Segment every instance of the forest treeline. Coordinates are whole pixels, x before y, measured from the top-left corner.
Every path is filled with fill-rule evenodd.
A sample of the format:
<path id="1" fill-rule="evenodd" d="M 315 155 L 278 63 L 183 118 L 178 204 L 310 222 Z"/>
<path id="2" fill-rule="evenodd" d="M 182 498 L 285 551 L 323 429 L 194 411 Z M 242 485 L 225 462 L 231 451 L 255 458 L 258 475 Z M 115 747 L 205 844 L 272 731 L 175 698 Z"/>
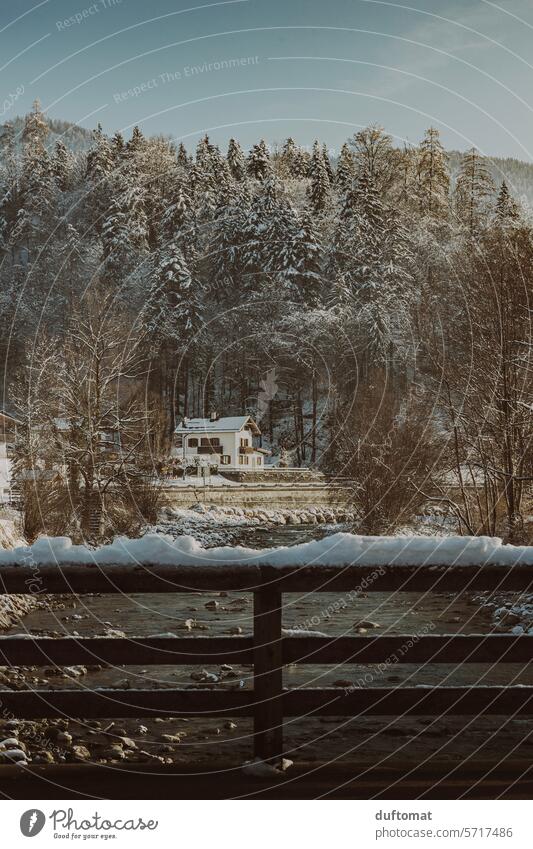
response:
<path id="1" fill-rule="evenodd" d="M 351 479 L 365 530 L 387 530 L 413 513 L 429 496 L 452 513 L 462 531 L 524 538 L 524 509 L 530 488 L 533 402 L 531 363 L 533 240 L 529 211 L 516 201 L 505 181 L 495 184 L 491 166 L 474 148 L 462 155 L 452 186 L 450 161 L 435 128 L 429 128 L 417 146 L 398 148 L 382 127 L 368 126 L 346 141 L 334 163 L 319 139 L 306 151 L 291 138 L 272 149 L 261 139 L 248 152 L 233 138 L 224 152 L 205 135 L 193 152 L 162 137 L 145 137 L 137 127 L 127 140 L 119 133 L 110 137 L 98 126 L 88 150 L 72 149 L 59 137 L 51 150 L 47 142 L 49 127 L 37 102 L 19 133 L 7 123 L 0 138 L 0 340 L 5 404 L 13 404 L 45 434 L 45 423 L 63 417 L 96 431 L 111 418 L 131 434 L 131 445 L 139 445 L 138 423 L 150 418 L 150 455 L 163 455 L 178 417 L 265 411 L 261 424 L 267 446 L 290 451 L 294 464 L 313 464 Z"/>

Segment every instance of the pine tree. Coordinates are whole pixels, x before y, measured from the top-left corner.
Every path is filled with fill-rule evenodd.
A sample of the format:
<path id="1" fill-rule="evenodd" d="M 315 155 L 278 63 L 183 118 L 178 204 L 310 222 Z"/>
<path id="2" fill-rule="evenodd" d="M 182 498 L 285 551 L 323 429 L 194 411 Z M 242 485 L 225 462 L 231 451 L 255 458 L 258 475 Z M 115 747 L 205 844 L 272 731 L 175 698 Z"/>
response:
<path id="1" fill-rule="evenodd" d="M 265 141 L 262 138 L 259 143 L 253 146 L 248 157 L 247 164 L 247 169 L 250 176 L 258 180 L 264 180 L 271 174 L 271 168 L 270 155 Z"/>
<path id="2" fill-rule="evenodd" d="M 160 250 L 157 259 L 153 282 L 145 309 L 144 322 L 151 333 L 158 339 L 165 341 L 172 341 L 178 349 L 185 347 L 200 325 L 201 319 L 201 309 L 199 297 L 199 288 L 178 244 L 173 241 Z"/>
<path id="3" fill-rule="evenodd" d="M 293 138 L 289 136 L 286 140 L 282 148 L 280 155 L 280 159 L 281 171 L 284 176 L 294 177 L 299 175 L 294 174 L 294 165 L 297 154 L 297 147 Z"/>
<path id="4" fill-rule="evenodd" d="M 110 140 L 103 132 L 100 123 L 93 134 L 93 145 L 87 154 L 86 173 L 86 178 L 89 190 L 85 199 L 85 206 L 89 223 L 89 228 L 99 234 L 102 228 L 104 219 L 112 201 L 112 176 L 114 168 L 113 154 Z"/>
<path id="5" fill-rule="evenodd" d="M 13 125 L 9 122 L 4 125 L 0 141 L 0 219 L 2 223 L 2 250 L 6 250 L 11 241 L 11 234 L 16 223 L 21 202 L 20 195 L 20 177 L 17 156 L 15 134 Z"/>
<path id="6" fill-rule="evenodd" d="M 426 132 L 423 140 L 419 145 L 417 160 L 417 193 L 419 201 L 419 206 L 421 213 L 436 219 L 445 217 L 449 210 L 449 193 L 450 181 L 448 169 L 448 159 L 440 140 L 439 132 L 431 126 Z M 408 167 L 407 157 L 404 164 Z"/>
<path id="7" fill-rule="evenodd" d="M 498 220 L 503 223 L 508 223 L 516 221 L 520 218 L 520 209 L 519 205 L 511 195 L 505 180 L 503 180 L 501 184 L 497 199 L 495 206 L 495 213 Z"/>
<path id="8" fill-rule="evenodd" d="M 302 218 L 295 216 L 291 226 L 279 248 L 275 266 L 276 275 L 290 299 L 312 308 L 319 304 L 323 277 L 322 269 L 323 263 L 323 251 L 318 233 L 314 227 L 312 217 L 306 213 Z"/>
<path id="9" fill-rule="evenodd" d="M 33 103 L 33 110 L 26 118 L 22 135 L 23 145 L 22 176 L 21 184 L 22 202 L 25 212 L 27 245 L 28 251 L 33 246 L 44 243 L 47 226 L 52 224 L 57 212 L 56 188 L 52 172 L 52 166 L 45 144 L 48 133 L 48 128 L 38 100 Z"/>
<path id="10" fill-rule="evenodd" d="M 342 146 L 338 160 L 334 180 L 337 190 L 341 194 L 346 193 L 353 183 L 355 171 L 354 166 L 353 156 L 346 141 Z"/>
<path id="11" fill-rule="evenodd" d="M 126 175 L 116 175 L 113 198 L 102 228 L 103 266 L 103 280 L 110 285 L 117 285 L 129 275 L 143 257 L 148 247 L 147 221 L 144 206 L 144 193 L 130 173 Z"/>
<path id="12" fill-rule="evenodd" d="M 177 158 L 178 165 L 185 169 L 188 169 L 190 162 L 187 152 L 186 148 L 181 141 L 178 147 Z"/>
<path id="13" fill-rule="evenodd" d="M 494 184 L 485 160 L 481 157 L 477 149 L 473 148 L 463 156 L 455 190 L 455 202 L 457 216 L 466 228 L 470 237 L 473 238 L 480 230 L 486 222 L 489 209 L 489 200 L 494 194 Z"/>
<path id="14" fill-rule="evenodd" d="M 291 176 L 296 179 L 304 179 L 307 175 L 309 167 L 309 162 L 305 152 L 301 147 L 297 146 L 292 159 Z"/>
<path id="15" fill-rule="evenodd" d="M 73 156 L 62 141 L 58 140 L 56 143 L 51 165 L 53 175 L 58 189 L 63 192 L 67 191 L 70 181 L 73 164 Z"/>
<path id="16" fill-rule="evenodd" d="M 334 174 L 333 170 L 329 156 L 327 145 L 324 143 L 322 147 L 322 156 L 324 165 L 328 178 L 330 185 L 332 185 L 334 181 Z"/>
<path id="17" fill-rule="evenodd" d="M 309 172 L 310 182 L 307 193 L 312 208 L 316 215 L 322 213 L 328 208 L 330 195 L 330 182 L 324 162 L 323 154 L 318 142 L 316 140 L 313 146 L 313 150 Z"/>
<path id="18" fill-rule="evenodd" d="M 115 166 L 118 167 L 121 165 L 126 153 L 126 147 L 123 135 L 117 130 L 111 141 L 111 150 Z"/>
<path id="19" fill-rule="evenodd" d="M 127 158 L 134 158 L 143 151 L 146 143 L 146 140 L 142 132 L 136 124 L 133 128 L 131 137 L 125 145 L 124 154 Z"/>
<path id="20" fill-rule="evenodd" d="M 232 137 L 229 141 L 227 155 L 227 161 L 233 178 L 238 181 L 245 179 L 246 173 L 246 163 L 243 151 L 239 143 Z"/>
<path id="21" fill-rule="evenodd" d="M 356 316 L 366 351 L 366 361 L 383 361 L 388 354 L 390 344 L 400 333 L 400 326 L 404 325 L 413 298 L 412 279 L 412 253 L 406 232 L 400 225 L 397 214 L 384 205 L 369 173 L 362 173 L 354 187 L 347 192 L 340 215 L 330 263 L 330 274 L 336 275 L 337 299 Z"/>

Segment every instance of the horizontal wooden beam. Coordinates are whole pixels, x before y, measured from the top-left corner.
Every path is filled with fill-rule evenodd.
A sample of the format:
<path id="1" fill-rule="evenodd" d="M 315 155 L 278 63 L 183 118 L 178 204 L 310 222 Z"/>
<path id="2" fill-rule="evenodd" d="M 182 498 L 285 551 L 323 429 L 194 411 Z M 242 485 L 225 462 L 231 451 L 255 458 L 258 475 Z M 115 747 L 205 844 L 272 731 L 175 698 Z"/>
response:
<path id="1" fill-rule="evenodd" d="M 163 717 L 175 717 L 188 716 L 201 717 L 232 716 L 253 716 L 254 691 L 199 689 L 122 690 L 118 689 L 92 690 L 77 689 L 73 690 L 42 690 L 0 691 L 0 709 L 22 719 L 53 718 L 125 718 L 158 716 Z"/>
<path id="2" fill-rule="evenodd" d="M 405 715 L 426 715 L 430 716 L 453 715 L 503 715 L 508 717 L 516 714 L 533 715 L 533 687 L 512 686 L 508 687 L 475 686 L 471 687 L 410 687 L 355 689 L 303 689 L 284 692 L 283 705 L 284 715 L 301 717 L 319 715 L 346 716 L 375 715 L 392 715 L 398 717 Z"/>
<path id="3" fill-rule="evenodd" d="M 366 592 L 423 592 L 502 591 L 533 592 L 533 567 L 520 565 L 510 566 L 402 566 L 392 565 L 377 567 L 352 565 L 348 566 L 237 566 L 199 563 L 195 566 L 79 566 L 73 565 L 0 567 L 0 593 L 128 593 L 179 593 L 229 590 L 251 592 L 267 585 L 281 592 L 325 592 L 348 593 L 361 588 Z"/>
<path id="4" fill-rule="evenodd" d="M 13 666 L 69 666 L 77 664 L 94 665 L 166 665 L 253 664 L 253 637 L 199 637 L 166 638 L 130 637 L 125 639 L 105 638 L 34 638 L 0 637 L 0 665 Z M 425 635 L 377 636 L 282 637 L 283 663 L 320 664 L 431 663 L 529 663 L 533 661 L 533 635 Z"/>
<path id="5" fill-rule="evenodd" d="M 118 639 L 114 638 L 62 638 L 58 639 L 0 637 L 0 665 L 11 666 L 71 666 L 76 664 L 93 665 L 164 665 L 253 664 L 253 639 L 249 637 L 198 637 L 157 638 L 131 637 Z"/>
<path id="6" fill-rule="evenodd" d="M 492 635 L 426 635 L 380 636 L 300 637 L 283 639 L 283 663 L 324 664 L 357 664 L 380 663 L 396 664 L 445 663 L 531 663 L 533 659 L 533 636 Z"/>
<path id="7" fill-rule="evenodd" d="M 345 716 L 355 717 L 365 715 L 382 716 L 424 715 L 431 716 L 452 715 L 533 715 L 533 687 L 474 686 L 470 687 L 411 687 L 355 689 L 342 690 L 337 688 L 285 690 L 282 695 L 283 715 L 303 718 L 318 715 Z M 218 716 L 253 716 L 255 711 L 254 691 L 230 691 L 219 689 L 178 690 L 172 689 L 150 690 L 120 690 L 112 689 L 88 691 L 81 690 L 32 690 L 0 692 L 0 707 L 21 719 L 61 717 L 94 718 L 119 718 L 161 716 L 213 717 Z"/>

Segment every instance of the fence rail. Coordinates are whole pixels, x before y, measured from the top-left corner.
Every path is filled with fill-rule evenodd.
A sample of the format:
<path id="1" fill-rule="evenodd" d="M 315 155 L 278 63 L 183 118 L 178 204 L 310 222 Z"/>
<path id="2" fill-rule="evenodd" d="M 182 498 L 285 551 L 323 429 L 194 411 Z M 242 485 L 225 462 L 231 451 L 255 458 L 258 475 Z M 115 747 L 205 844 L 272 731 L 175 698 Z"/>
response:
<path id="1" fill-rule="evenodd" d="M 73 565 L 60 567 L 3 567 L 0 571 L 0 593 L 28 593 L 37 581 L 42 593 L 182 593 L 231 590 L 254 593 L 253 636 L 224 637 L 128 638 L 0 638 L 0 665 L 69 666 L 77 664 L 142 665 L 203 665 L 229 662 L 254 665 L 254 690 L 201 689 L 125 690 L 45 690 L 1 691 L 2 708 L 21 718 L 78 717 L 85 718 L 163 716 L 251 716 L 254 721 L 254 754 L 264 760 L 275 760 L 283 754 L 283 716 L 436 715 L 518 714 L 533 715 L 533 686 L 434 687 L 283 689 L 283 666 L 287 664 L 356 664 L 383 663 L 396 656 L 399 663 L 530 663 L 533 658 L 533 635 L 524 635 L 324 636 L 285 636 L 282 630 L 282 595 L 288 592 L 352 592 L 363 585 L 366 592 L 408 592 L 533 591 L 533 568 L 520 566 L 430 567 L 392 566 L 381 567 L 286 567 L 208 565 L 190 567 L 110 566 L 105 569 Z M 402 651 L 409 640 L 409 652 Z"/>

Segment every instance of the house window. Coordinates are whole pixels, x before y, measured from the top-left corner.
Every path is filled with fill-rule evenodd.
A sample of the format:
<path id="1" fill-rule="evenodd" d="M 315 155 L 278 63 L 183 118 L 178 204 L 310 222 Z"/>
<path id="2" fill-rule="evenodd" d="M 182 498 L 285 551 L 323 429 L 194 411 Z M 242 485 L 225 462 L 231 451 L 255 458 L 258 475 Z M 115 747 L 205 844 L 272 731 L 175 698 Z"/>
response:
<path id="1" fill-rule="evenodd" d="M 188 441 L 188 447 L 193 448 L 194 446 L 194 448 L 198 447 L 198 439 L 196 438 L 190 438 Z"/>
<path id="2" fill-rule="evenodd" d="M 201 438 L 201 446 L 206 447 L 215 446 L 219 446 L 220 444 L 219 438 L 215 437 L 211 438 Z"/>
<path id="3" fill-rule="evenodd" d="M 220 461 L 222 465 L 230 465 L 231 463 L 231 456 L 226 454 L 221 456 L 221 461 Z"/>
<path id="4" fill-rule="evenodd" d="M 249 456 L 247 455 L 239 455 L 239 464 L 242 465 L 248 465 L 249 463 Z"/>
<path id="5" fill-rule="evenodd" d="M 261 465 L 262 463 L 262 459 L 263 458 L 259 457 L 257 459 L 257 465 Z"/>
<path id="6" fill-rule="evenodd" d="M 174 443 L 176 448 L 182 448 L 183 444 L 183 439 L 181 435 L 175 437 L 175 443 Z"/>
<path id="7" fill-rule="evenodd" d="M 249 442 L 247 438 L 246 437 L 244 438 L 240 438 L 240 445 L 241 447 L 245 447 L 249 445 Z"/>

